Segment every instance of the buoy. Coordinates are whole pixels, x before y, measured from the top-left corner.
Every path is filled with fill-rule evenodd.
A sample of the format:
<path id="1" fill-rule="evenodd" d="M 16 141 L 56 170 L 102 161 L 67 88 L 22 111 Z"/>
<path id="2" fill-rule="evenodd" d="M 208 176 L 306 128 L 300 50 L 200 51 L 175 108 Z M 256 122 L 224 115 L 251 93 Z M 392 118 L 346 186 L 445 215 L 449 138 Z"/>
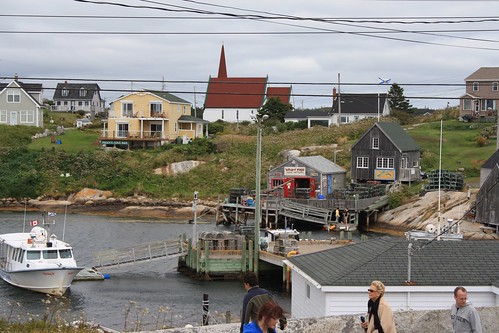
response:
<path id="1" fill-rule="evenodd" d="M 104 279 L 110 279 L 110 274 L 103 274 Z"/>

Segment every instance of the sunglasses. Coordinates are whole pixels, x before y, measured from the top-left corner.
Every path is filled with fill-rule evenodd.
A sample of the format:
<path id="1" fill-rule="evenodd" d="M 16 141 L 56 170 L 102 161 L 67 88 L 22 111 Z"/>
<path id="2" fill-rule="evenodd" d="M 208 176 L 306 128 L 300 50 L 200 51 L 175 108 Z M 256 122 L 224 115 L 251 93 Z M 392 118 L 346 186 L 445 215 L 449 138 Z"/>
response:
<path id="1" fill-rule="evenodd" d="M 377 290 L 369 289 L 366 291 L 371 292 L 377 292 Z"/>

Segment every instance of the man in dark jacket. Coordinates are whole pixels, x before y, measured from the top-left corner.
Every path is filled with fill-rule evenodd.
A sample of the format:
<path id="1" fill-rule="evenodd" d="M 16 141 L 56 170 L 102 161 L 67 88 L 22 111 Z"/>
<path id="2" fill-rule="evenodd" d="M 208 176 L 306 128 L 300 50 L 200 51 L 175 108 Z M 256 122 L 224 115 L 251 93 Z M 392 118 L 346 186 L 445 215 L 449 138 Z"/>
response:
<path id="1" fill-rule="evenodd" d="M 262 305 L 270 301 L 277 303 L 271 294 L 266 289 L 260 288 L 258 284 L 258 280 L 256 276 L 253 272 L 250 272 L 245 275 L 243 282 L 244 282 L 244 286 L 247 291 L 243 301 L 243 307 L 241 315 L 241 326 L 240 331 L 243 332 L 243 326 L 251 321 L 255 321 L 259 310 Z"/>

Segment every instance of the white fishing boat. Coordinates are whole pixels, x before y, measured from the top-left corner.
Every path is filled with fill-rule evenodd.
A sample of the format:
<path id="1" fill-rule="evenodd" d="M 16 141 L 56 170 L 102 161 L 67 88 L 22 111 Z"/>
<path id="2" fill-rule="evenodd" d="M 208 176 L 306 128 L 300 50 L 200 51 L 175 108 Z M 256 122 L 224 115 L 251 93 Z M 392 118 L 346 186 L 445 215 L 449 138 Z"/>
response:
<path id="1" fill-rule="evenodd" d="M 38 292 L 59 296 L 63 295 L 70 286 L 74 278 L 84 267 L 78 267 L 74 257 L 72 247 L 67 243 L 58 239 L 55 235 L 49 235 L 49 228 L 39 227 L 37 221 L 32 221 L 32 226 L 34 225 L 30 232 L 12 233 L 0 235 L 0 277 L 5 281 L 14 286 Z"/>
<path id="2" fill-rule="evenodd" d="M 459 224 L 454 225 L 453 219 L 447 219 L 448 226 L 443 227 L 438 234 L 437 229 L 433 224 L 428 224 L 424 230 L 412 230 L 405 233 L 407 240 L 432 240 L 438 238 L 445 241 L 459 241 L 463 239 L 463 235 L 460 231 Z"/>

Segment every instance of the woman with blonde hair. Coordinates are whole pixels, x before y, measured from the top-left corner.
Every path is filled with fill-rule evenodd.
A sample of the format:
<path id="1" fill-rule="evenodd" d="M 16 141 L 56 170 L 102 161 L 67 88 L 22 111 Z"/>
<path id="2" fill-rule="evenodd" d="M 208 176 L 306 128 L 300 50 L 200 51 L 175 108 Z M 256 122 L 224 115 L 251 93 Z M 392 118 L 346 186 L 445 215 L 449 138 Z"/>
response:
<path id="1" fill-rule="evenodd" d="M 393 313 L 389 304 L 384 297 L 385 289 L 384 284 L 380 281 L 374 280 L 368 290 L 369 294 L 368 309 L 368 320 L 360 325 L 365 329 L 367 333 L 396 333 L 395 322 L 394 324 Z"/>

